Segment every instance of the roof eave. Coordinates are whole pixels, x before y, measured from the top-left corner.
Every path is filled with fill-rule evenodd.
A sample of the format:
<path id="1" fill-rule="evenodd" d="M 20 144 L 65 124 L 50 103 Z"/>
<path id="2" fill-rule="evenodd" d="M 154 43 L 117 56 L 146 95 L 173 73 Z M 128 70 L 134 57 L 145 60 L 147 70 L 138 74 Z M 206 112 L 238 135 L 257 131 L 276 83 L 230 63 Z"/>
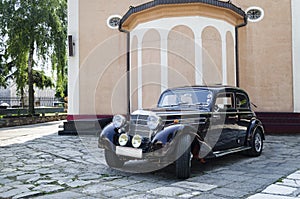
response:
<path id="1" fill-rule="evenodd" d="M 235 13 L 241 17 L 242 19 L 246 18 L 246 14 L 242 9 L 231 3 L 215 0 L 156 0 L 149 2 L 135 7 L 131 6 L 130 8 L 120 21 L 119 28 L 120 31 L 123 30 L 123 24 L 133 15 L 149 9 L 164 5 L 168 5 L 185 4 L 191 4 L 200 3 L 221 8 L 226 9 Z"/>

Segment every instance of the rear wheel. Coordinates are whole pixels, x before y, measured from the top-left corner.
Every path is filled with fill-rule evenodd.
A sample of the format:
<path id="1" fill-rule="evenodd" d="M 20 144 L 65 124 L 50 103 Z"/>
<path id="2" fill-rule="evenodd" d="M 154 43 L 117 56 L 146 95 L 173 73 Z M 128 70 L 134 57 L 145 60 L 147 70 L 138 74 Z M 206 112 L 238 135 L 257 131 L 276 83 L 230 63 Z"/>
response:
<path id="1" fill-rule="evenodd" d="M 120 168 L 123 167 L 123 166 L 125 162 L 126 161 L 121 160 L 113 151 L 105 149 L 104 153 L 106 162 L 108 165 L 108 166 L 116 168 Z"/>
<path id="2" fill-rule="evenodd" d="M 253 136 L 251 142 L 251 149 L 246 153 L 250 156 L 256 157 L 261 155 L 263 148 L 263 140 L 262 133 L 260 129 L 256 128 L 253 134 Z"/>
<path id="3" fill-rule="evenodd" d="M 191 169 L 191 137 L 187 135 L 183 135 L 178 141 L 177 145 L 177 149 L 176 153 L 177 157 L 179 157 L 176 161 L 176 176 L 180 179 L 186 179 L 190 177 Z"/>

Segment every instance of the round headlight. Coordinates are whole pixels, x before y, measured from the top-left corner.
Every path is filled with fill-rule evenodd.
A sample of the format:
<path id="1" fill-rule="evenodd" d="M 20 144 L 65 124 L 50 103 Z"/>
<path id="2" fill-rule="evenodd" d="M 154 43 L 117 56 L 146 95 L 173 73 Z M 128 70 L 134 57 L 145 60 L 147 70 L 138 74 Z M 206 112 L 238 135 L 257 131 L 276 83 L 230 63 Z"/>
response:
<path id="1" fill-rule="evenodd" d="M 159 126 L 161 123 L 161 118 L 156 115 L 150 115 L 148 118 L 147 123 L 148 127 L 152 130 L 156 130 Z"/>
<path id="2" fill-rule="evenodd" d="M 124 116 L 120 115 L 115 115 L 113 118 L 113 123 L 116 128 L 120 128 L 124 126 L 126 122 L 126 118 Z"/>
<path id="3" fill-rule="evenodd" d="M 126 134 L 121 134 L 119 137 L 118 141 L 120 145 L 121 146 L 125 146 L 127 143 L 129 139 L 128 135 Z"/>
<path id="4" fill-rule="evenodd" d="M 137 148 L 141 146 L 140 145 L 142 144 L 142 137 L 139 135 L 135 135 L 132 139 L 132 143 L 133 147 Z"/>

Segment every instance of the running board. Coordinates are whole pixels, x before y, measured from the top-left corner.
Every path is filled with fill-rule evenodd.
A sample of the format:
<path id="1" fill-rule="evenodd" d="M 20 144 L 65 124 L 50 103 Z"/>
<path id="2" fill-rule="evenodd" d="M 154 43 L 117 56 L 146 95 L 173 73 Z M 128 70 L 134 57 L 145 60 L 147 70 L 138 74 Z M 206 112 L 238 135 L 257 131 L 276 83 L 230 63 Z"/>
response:
<path id="1" fill-rule="evenodd" d="M 235 149 L 230 149 L 222 151 L 213 152 L 213 154 L 215 157 L 219 157 L 224 156 L 230 154 L 239 152 L 244 151 L 251 149 L 251 147 L 247 147 L 243 146 L 244 147 L 233 148 Z"/>

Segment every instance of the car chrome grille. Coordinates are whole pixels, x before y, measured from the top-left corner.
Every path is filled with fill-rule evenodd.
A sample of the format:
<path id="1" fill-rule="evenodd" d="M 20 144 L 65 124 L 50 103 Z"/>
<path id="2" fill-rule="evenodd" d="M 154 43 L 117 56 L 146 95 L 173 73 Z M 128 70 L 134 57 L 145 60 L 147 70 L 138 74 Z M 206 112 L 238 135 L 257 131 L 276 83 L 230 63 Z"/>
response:
<path id="1" fill-rule="evenodd" d="M 131 115 L 130 120 L 129 131 L 129 135 L 133 136 L 137 134 L 143 137 L 147 138 L 151 138 L 151 131 L 147 125 L 147 123 L 148 115 Z M 176 120 L 181 124 L 185 124 L 197 126 L 200 125 L 205 124 L 207 119 L 206 117 L 203 117 L 198 114 L 189 115 L 187 116 L 179 114 L 177 115 L 173 114 L 175 115 L 168 116 L 164 115 L 159 116 L 162 118 L 162 126 L 164 126 L 168 123 L 173 123 L 175 119 Z"/>
<path id="2" fill-rule="evenodd" d="M 148 128 L 147 123 L 148 115 L 133 115 L 130 117 L 129 134 L 130 135 L 135 135 L 137 134 L 143 137 L 145 137 L 150 138 L 151 134 L 149 127 Z"/>

